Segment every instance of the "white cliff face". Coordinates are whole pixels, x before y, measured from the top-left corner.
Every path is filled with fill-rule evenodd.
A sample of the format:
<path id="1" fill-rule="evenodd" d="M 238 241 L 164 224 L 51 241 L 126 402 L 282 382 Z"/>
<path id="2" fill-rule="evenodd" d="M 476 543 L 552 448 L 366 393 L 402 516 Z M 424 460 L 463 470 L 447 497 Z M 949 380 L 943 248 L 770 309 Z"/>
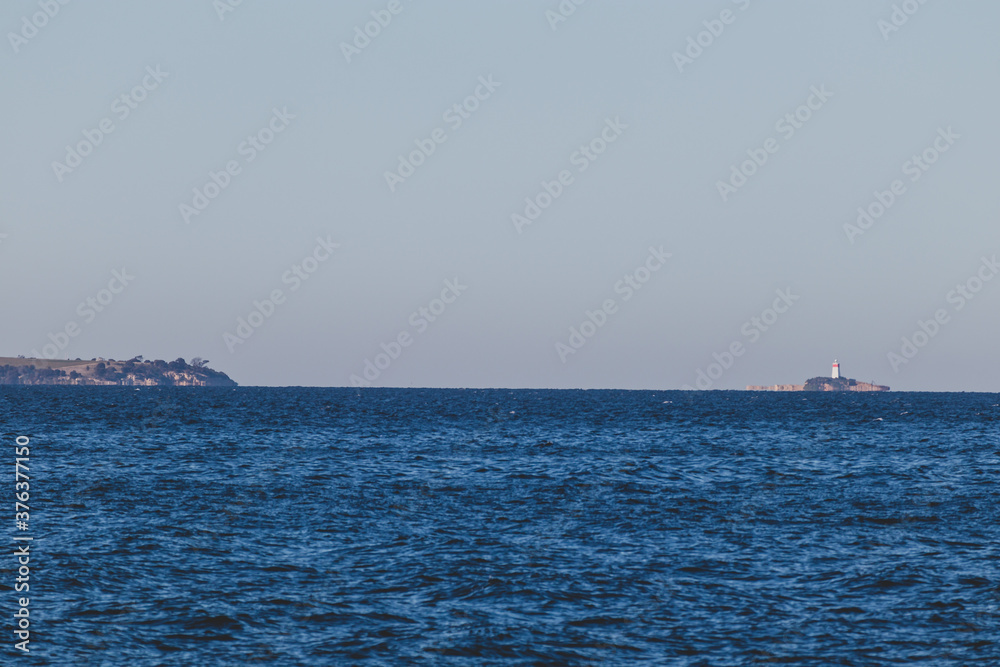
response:
<path id="1" fill-rule="evenodd" d="M 208 383 L 205 380 L 187 372 L 181 372 L 168 371 L 164 375 L 173 381 L 174 386 L 207 386 Z"/>

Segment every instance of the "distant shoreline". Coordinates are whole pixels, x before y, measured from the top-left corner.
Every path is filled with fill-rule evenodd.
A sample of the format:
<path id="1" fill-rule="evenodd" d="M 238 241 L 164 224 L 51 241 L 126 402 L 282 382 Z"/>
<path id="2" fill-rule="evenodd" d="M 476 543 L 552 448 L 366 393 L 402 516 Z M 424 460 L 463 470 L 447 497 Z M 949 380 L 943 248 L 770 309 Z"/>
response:
<path id="1" fill-rule="evenodd" d="M 815 377 L 808 380 L 803 385 L 774 385 L 768 386 L 748 385 L 746 391 L 752 391 L 799 392 L 804 391 L 835 392 L 889 392 L 891 387 L 840 377 Z"/>
<path id="2" fill-rule="evenodd" d="M 181 358 L 171 362 L 160 360 L 145 360 L 140 356 L 126 361 L 98 358 L 87 360 L 67 360 L 18 357 L 0 357 L 0 385 L 55 386 L 207 386 L 234 387 L 238 384 L 224 373 L 208 368 L 207 362 L 196 357 L 190 364 Z"/>

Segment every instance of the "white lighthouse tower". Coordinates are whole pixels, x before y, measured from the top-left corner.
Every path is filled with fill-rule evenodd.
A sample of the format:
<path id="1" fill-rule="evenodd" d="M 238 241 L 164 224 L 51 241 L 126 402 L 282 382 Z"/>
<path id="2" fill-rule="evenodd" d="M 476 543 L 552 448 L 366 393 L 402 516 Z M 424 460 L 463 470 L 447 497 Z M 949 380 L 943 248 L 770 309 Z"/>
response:
<path id="1" fill-rule="evenodd" d="M 841 377 L 840 374 L 840 367 L 838 361 L 835 359 L 832 366 L 832 378 L 836 379 Z"/>

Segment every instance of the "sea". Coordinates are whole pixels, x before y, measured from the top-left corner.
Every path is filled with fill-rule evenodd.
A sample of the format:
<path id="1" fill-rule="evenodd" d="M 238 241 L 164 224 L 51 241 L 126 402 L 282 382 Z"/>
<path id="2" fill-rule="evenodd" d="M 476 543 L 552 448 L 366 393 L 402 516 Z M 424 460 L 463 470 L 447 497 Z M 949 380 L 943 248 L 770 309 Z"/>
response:
<path id="1" fill-rule="evenodd" d="M 0 389 L 0 431 L 8 544 L 0 572 L 0 662 L 5 665 L 779 665 L 1000 665 L 1000 395 L 979 393 L 830 393 L 332 388 L 4 387 Z M 29 481 L 27 521 L 15 522 L 16 482 Z M 17 469 L 18 439 L 29 449 Z"/>

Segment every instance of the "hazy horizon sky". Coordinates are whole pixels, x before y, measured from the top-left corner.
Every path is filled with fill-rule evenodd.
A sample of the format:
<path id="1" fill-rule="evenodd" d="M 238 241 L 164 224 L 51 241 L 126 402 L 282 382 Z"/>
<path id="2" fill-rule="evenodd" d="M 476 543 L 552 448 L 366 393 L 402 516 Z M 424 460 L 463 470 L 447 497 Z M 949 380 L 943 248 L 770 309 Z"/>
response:
<path id="1" fill-rule="evenodd" d="M 818 3 L 749 0 L 676 3 L 378 1 L 347 3 L 184 0 L 168 3 L 16 1 L 1 7 L 0 88 L 5 94 L 0 202 L 0 279 L 4 287 L 2 356 L 57 351 L 56 358 L 204 358 L 243 385 L 379 386 L 673 389 L 700 384 L 717 390 L 801 381 L 828 373 L 836 357 L 845 376 L 914 391 L 1000 391 L 997 333 L 1000 322 L 998 154 L 999 4 L 980 0 L 950 3 L 889 0 Z"/>

